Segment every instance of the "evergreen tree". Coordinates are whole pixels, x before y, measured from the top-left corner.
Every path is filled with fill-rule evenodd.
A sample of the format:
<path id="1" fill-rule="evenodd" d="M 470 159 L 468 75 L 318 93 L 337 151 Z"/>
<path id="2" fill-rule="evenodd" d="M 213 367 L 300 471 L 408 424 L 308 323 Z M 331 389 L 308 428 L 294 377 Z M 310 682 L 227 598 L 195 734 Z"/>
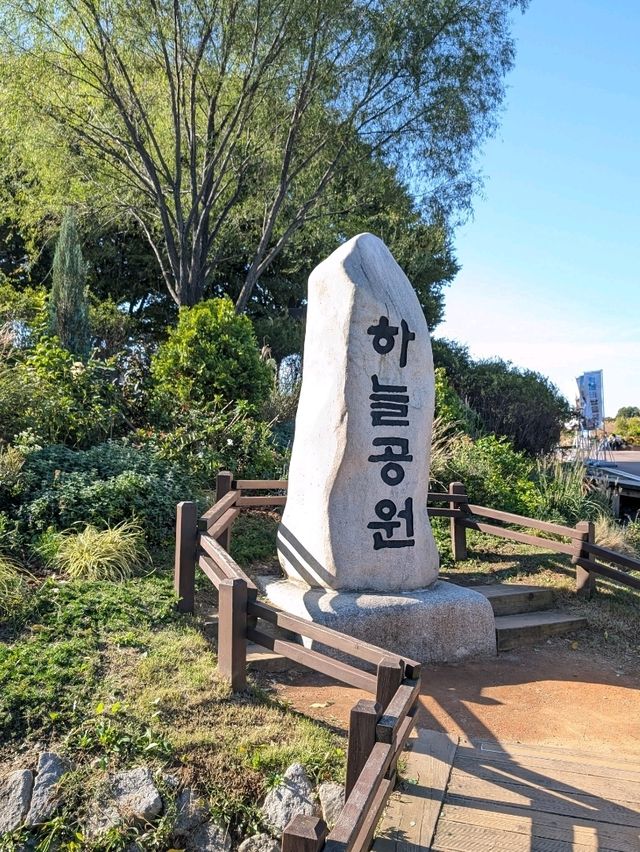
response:
<path id="1" fill-rule="evenodd" d="M 49 330 L 52 335 L 57 335 L 64 347 L 82 359 L 88 356 L 90 347 L 89 314 L 86 286 L 86 266 L 83 259 L 75 218 L 71 208 L 67 208 L 64 214 L 54 256 L 53 267 L 53 280 L 49 303 Z"/>

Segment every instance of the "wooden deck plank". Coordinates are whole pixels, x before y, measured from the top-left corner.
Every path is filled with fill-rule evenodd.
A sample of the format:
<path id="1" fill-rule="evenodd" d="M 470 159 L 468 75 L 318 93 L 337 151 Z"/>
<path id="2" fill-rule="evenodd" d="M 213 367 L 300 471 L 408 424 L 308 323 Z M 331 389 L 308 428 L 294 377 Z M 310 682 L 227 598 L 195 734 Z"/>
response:
<path id="1" fill-rule="evenodd" d="M 640 804 L 640 781 L 621 780 L 615 775 L 598 776 L 586 774 L 575 770 L 571 771 L 552 765 L 545 769 L 533 767 L 530 762 L 522 764 L 516 761 L 504 762 L 489 760 L 483 762 L 462 757 L 456 759 L 456 768 L 465 772 L 474 777 L 507 785 L 534 785 L 537 789 L 541 789 L 579 796 L 583 794 L 628 803 Z"/>
<path id="2" fill-rule="evenodd" d="M 577 843 L 570 839 L 560 840 L 514 833 L 493 827 L 485 827 L 467 825 L 441 820 L 438 826 L 437 838 L 432 847 L 433 852 L 597 852 L 612 852 L 611 848 L 600 844 L 597 839 L 588 844 Z"/>
<path id="3" fill-rule="evenodd" d="M 458 769 L 454 766 L 450 777 L 447 795 L 447 801 L 451 803 L 472 802 L 479 808 L 484 801 L 525 807 L 549 813 L 561 814 L 572 817 L 585 817 L 601 822 L 640 827 L 640 811 L 616 800 L 583 794 L 579 791 L 571 794 L 550 791 L 535 783 L 524 783 L 519 785 L 499 783 L 478 778 L 474 775 Z"/>
<path id="4" fill-rule="evenodd" d="M 495 751 L 488 753 L 461 743 L 458 748 L 458 758 L 460 762 L 467 761 L 473 761 L 498 766 L 515 762 L 521 766 L 543 773 L 558 770 L 605 778 L 614 778 L 636 783 L 640 783 L 640 763 L 635 770 L 624 766 L 612 767 L 608 761 L 604 762 L 591 755 L 576 755 L 569 751 L 559 756 L 551 756 L 546 753 L 535 752 L 513 756 L 504 752 Z"/>
<path id="5" fill-rule="evenodd" d="M 600 823 L 585 819 L 579 819 L 533 811 L 528 808 L 509 807 L 493 803 L 484 803 L 484 807 L 447 804 L 446 801 L 441 811 L 441 819 L 446 821 L 495 828 L 500 828 L 529 837 L 539 837 L 560 840 L 571 840 L 587 846 L 596 842 L 602 843 L 607 849 L 612 849 L 618 852 L 636 852 L 640 847 L 640 830 L 626 827 Z"/>
<path id="6" fill-rule="evenodd" d="M 475 748 L 484 753 L 497 753 L 514 757 L 519 756 L 528 756 L 553 758 L 558 757 L 565 760 L 574 760 L 578 762 L 587 762 L 607 766 L 611 768 L 620 767 L 640 771 L 640 760 L 621 757 L 618 753 L 608 752 L 586 751 L 561 747 L 544 745 L 529 745 L 521 743 L 503 742 L 498 742 L 494 740 L 461 740 L 461 745 Z"/>
<path id="7" fill-rule="evenodd" d="M 457 736 L 423 729 L 418 732 L 418 736 L 408 741 L 411 749 L 405 753 L 406 765 L 403 773 L 409 781 L 404 783 L 402 789 L 395 792 L 389 802 L 371 852 L 416 852 L 429 849 L 445 794 L 458 740 Z"/>

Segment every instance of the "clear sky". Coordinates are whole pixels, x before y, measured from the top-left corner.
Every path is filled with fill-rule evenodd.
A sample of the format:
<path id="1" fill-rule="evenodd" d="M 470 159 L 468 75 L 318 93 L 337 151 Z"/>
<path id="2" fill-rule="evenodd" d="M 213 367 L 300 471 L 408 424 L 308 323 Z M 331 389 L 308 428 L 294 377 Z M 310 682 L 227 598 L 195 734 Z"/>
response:
<path id="1" fill-rule="evenodd" d="M 462 270 L 446 293 L 446 318 L 434 335 L 465 342 L 475 358 L 497 356 L 548 375 L 572 403 L 576 393 L 575 377 L 586 370 L 604 370 L 605 415 L 613 416 L 621 405 L 640 405 L 640 0 L 532 0 L 527 13 L 515 17 L 516 65 L 509 78 L 506 106 L 497 135 L 485 147 L 479 160 L 485 179 L 484 197 L 476 199 L 474 218 L 457 232 L 454 245 Z"/>

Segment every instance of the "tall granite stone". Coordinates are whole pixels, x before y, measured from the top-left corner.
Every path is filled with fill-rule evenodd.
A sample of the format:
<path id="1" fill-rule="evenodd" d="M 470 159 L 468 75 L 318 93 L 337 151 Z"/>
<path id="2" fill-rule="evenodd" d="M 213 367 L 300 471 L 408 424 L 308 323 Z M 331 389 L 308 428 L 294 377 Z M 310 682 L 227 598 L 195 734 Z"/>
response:
<path id="1" fill-rule="evenodd" d="M 414 289 L 383 243 L 368 233 L 346 242 L 310 275 L 302 384 L 290 469 L 287 501 L 278 533 L 278 554 L 288 579 L 263 578 L 258 581 L 272 603 L 283 610 L 402 655 L 424 662 L 443 662 L 496 654 L 495 623 L 490 603 L 481 593 L 438 580 L 439 561 L 426 510 L 434 399 L 434 374 L 429 332 Z"/>
<path id="2" fill-rule="evenodd" d="M 280 563 L 290 578 L 314 587 L 338 590 L 406 591 L 427 587 L 437 578 L 439 561 L 426 510 L 434 400 L 433 360 L 427 323 L 412 286 L 382 241 L 370 234 L 362 234 L 342 245 L 310 275 L 302 383 L 289 476 L 288 499 L 277 538 Z"/>

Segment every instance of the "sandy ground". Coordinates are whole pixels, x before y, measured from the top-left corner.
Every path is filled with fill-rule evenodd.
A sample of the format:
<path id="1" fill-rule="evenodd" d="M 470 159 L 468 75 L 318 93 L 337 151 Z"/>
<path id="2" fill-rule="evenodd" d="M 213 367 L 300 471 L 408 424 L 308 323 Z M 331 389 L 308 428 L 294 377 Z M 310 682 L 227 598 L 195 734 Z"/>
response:
<path id="1" fill-rule="evenodd" d="M 423 727 L 457 734 L 470 739 L 487 739 L 616 753 L 617 757 L 640 758 L 640 673 L 632 662 L 620 668 L 614 660 L 574 648 L 569 640 L 555 639 L 540 646 L 502 654 L 493 659 L 453 665 L 426 666 L 423 670 L 423 685 L 419 723 Z M 357 690 L 340 686 L 320 675 L 293 670 L 269 677 L 279 695 L 300 711 L 346 731 L 350 711 L 357 699 L 371 697 Z"/>

